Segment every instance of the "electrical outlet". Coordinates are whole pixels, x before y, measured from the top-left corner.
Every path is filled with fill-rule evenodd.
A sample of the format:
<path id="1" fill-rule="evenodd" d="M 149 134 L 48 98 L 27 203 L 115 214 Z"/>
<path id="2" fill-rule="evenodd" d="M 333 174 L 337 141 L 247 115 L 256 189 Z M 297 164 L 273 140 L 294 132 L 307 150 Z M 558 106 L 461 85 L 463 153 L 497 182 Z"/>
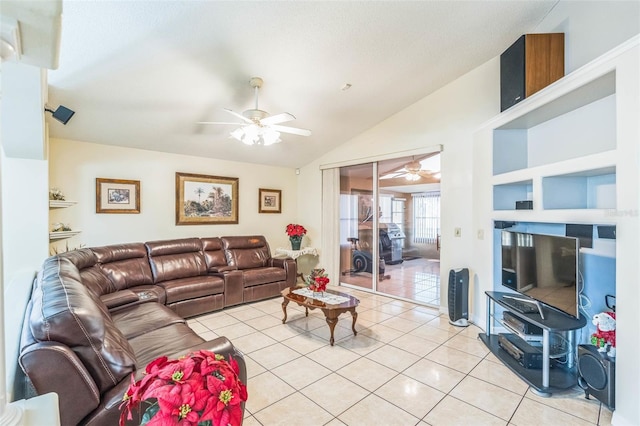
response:
<path id="1" fill-rule="evenodd" d="M 461 237 L 461 229 L 460 227 L 456 227 L 455 229 L 454 227 L 454 236 L 457 237 Z"/>
<path id="2" fill-rule="evenodd" d="M 479 240 L 483 240 L 484 238 L 484 231 L 483 229 L 479 229 L 477 232 L 477 237 Z"/>

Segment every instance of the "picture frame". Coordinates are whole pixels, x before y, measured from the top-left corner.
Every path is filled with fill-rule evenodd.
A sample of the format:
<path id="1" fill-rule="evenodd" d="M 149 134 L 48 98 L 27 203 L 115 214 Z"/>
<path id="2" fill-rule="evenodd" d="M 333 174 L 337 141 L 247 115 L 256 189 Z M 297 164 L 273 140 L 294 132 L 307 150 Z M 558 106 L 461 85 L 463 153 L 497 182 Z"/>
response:
<path id="1" fill-rule="evenodd" d="M 140 181 L 136 180 L 110 179 L 106 178 L 96 178 L 96 213 L 121 214 L 140 214 Z"/>
<path id="2" fill-rule="evenodd" d="M 239 223 L 239 178 L 206 175 L 176 172 L 176 200 L 175 205 L 176 225 L 201 225 L 234 224 Z"/>
<path id="3" fill-rule="evenodd" d="M 259 213 L 281 213 L 282 205 L 282 194 L 281 190 L 275 189 L 271 189 L 259 188 Z"/>

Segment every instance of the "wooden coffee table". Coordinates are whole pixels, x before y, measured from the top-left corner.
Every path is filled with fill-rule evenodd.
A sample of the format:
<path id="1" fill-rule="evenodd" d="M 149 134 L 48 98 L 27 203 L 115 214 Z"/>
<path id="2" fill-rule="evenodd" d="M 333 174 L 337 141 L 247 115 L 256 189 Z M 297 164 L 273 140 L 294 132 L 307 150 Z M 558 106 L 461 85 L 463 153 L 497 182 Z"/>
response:
<path id="1" fill-rule="evenodd" d="M 287 313 L 286 308 L 289 302 L 294 302 L 301 306 L 305 306 L 305 315 L 308 316 L 308 310 L 321 309 L 324 314 L 330 330 L 330 345 L 334 346 L 334 330 L 340 315 L 345 312 L 350 312 L 352 316 L 352 330 L 355 336 L 357 333 L 355 326 L 358 315 L 356 309 L 359 303 L 358 299 L 352 296 L 332 290 L 328 290 L 325 292 L 349 298 L 349 300 L 343 303 L 334 305 L 325 303 L 318 300 L 292 293 L 296 288 L 285 288 L 281 293 L 284 299 L 282 303 L 282 308 L 284 313 L 283 324 L 287 321 Z"/>

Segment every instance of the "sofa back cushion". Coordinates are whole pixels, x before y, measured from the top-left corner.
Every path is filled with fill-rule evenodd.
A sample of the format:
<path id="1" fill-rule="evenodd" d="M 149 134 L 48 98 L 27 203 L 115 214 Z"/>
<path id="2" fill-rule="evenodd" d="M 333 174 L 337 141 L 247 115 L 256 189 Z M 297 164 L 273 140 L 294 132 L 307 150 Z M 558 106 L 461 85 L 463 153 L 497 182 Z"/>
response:
<path id="1" fill-rule="evenodd" d="M 184 239 L 156 241 L 145 243 L 148 255 L 154 282 L 157 283 L 177 279 L 197 276 L 206 275 L 207 271 L 206 263 L 202 250 L 202 244 L 199 238 L 188 238 Z"/>
<path id="2" fill-rule="evenodd" d="M 113 285 L 114 291 L 124 290 L 134 286 L 144 285 L 148 285 L 153 283 L 152 275 L 148 260 L 146 246 L 142 243 L 130 243 L 93 248 L 91 249 L 94 253 L 101 269 Z"/>
<path id="3" fill-rule="evenodd" d="M 33 305 L 28 319 L 31 333 L 34 339 L 39 342 L 58 342 L 67 346 L 77 355 L 91 375 L 101 393 L 113 387 L 135 369 L 135 353 L 126 339 L 114 324 L 106 308 L 95 294 L 82 284 L 79 269 L 66 257 L 55 256 L 46 260 L 42 269 L 38 274 L 31 301 Z"/>
<path id="4" fill-rule="evenodd" d="M 98 264 L 95 253 L 88 247 L 83 249 L 73 250 L 65 253 L 59 254 L 58 257 L 67 259 L 73 263 L 79 271 L 82 283 L 97 295 L 100 296 L 114 292 L 115 288 L 113 284 L 103 272 Z"/>
<path id="5" fill-rule="evenodd" d="M 267 266 L 270 255 L 270 250 L 268 244 L 263 236 L 243 236 L 239 237 L 222 237 L 223 245 L 227 262 L 229 266 L 234 266 L 239 269 L 247 269 L 263 267 Z"/>
<path id="6" fill-rule="evenodd" d="M 203 252 L 208 272 L 209 271 L 214 271 L 218 268 L 225 266 L 227 266 L 227 263 L 223 247 L 223 244 L 221 239 L 217 237 L 213 237 L 209 238 L 201 238 Z"/>

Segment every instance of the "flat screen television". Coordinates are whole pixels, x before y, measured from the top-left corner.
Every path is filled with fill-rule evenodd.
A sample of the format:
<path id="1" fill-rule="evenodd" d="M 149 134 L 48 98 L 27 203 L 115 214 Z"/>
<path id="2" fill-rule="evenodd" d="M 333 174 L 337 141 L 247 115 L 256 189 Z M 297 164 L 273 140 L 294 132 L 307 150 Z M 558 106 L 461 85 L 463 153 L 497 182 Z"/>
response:
<path id="1" fill-rule="evenodd" d="M 579 318 L 579 298 L 578 285 L 579 263 L 579 238 L 528 233 L 503 230 L 501 238 L 502 242 L 502 285 L 510 289 L 525 295 L 573 317 Z"/>

